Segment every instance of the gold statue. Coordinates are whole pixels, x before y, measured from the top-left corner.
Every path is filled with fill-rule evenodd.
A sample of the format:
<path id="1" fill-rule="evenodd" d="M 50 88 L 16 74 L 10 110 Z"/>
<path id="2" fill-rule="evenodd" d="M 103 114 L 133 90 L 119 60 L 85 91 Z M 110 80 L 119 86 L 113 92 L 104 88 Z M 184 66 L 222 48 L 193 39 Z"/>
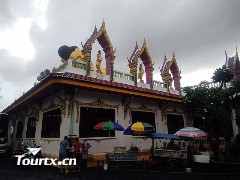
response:
<path id="1" fill-rule="evenodd" d="M 101 64 L 102 58 L 101 51 L 99 50 L 97 55 L 96 66 L 96 72 L 102 74 L 101 68 Z"/>
<path id="2" fill-rule="evenodd" d="M 83 62 L 87 62 L 86 61 L 83 54 L 82 55 L 82 51 L 78 48 L 77 48 L 70 54 L 69 58 L 73 60 L 82 60 Z M 92 61 L 90 61 L 90 71 L 94 71 L 94 67 Z"/>
<path id="3" fill-rule="evenodd" d="M 75 48 L 75 50 L 70 54 L 69 58 L 73 60 L 78 60 L 76 59 L 83 60 L 84 58 L 84 56 L 79 48 Z"/>
<path id="4" fill-rule="evenodd" d="M 143 64 L 140 64 L 139 69 L 138 75 L 138 79 L 140 79 L 140 82 L 144 82 L 142 79 L 144 72 L 142 65 Z"/>

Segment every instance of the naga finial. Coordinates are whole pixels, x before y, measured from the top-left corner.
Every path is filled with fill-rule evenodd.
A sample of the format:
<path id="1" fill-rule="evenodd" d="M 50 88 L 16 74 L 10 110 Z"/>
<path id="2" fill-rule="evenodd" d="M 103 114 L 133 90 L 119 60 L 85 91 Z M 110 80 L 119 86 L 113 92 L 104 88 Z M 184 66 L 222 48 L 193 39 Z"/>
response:
<path id="1" fill-rule="evenodd" d="M 146 46 L 146 40 L 144 36 L 144 43 Z"/>
<path id="2" fill-rule="evenodd" d="M 173 59 L 175 59 L 175 54 L 173 50 Z"/>
<path id="3" fill-rule="evenodd" d="M 105 28 L 105 22 L 103 18 L 102 27 Z"/>

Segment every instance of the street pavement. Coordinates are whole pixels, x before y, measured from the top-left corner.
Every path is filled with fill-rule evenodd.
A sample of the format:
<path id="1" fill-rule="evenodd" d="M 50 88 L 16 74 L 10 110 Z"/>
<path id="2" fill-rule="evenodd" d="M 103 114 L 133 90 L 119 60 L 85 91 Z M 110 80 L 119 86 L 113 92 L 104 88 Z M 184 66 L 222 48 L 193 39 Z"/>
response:
<path id="1" fill-rule="evenodd" d="M 67 179 L 96 180 L 141 180 L 175 180 L 173 179 L 179 180 L 183 179 L 184 180 L 218 180 L 240 180 L 240 172 L 239 174 L 240 169 L 234 169 L 233 171 L 229 170 L 225 173 L 223 169 L 219 169 L 213 173 L 208 171 L 204 172 L 204 170 L 197 172 L 197 171 L 189 173 L 183 172 L 175 172 L 153 171 L 145 170 L 140 171 L 134 170 L 129 171 L 125 170 L 121 170 L 115 171 L 105 170 L 101 167 L 94 167 L 83 170 L 79 172 L 71 172 L 67 174 L 63 173 L 60 173 L 59 169 L 55 167 L 51 166 L 31 166 L 23 167 L 17 166 L 11 158 L 7 157 L 0 157 L 0 179 L 6 180 L 11 179 L 18 180 L 32 180 L 30 179 L 39 180 L 43 180 L 47 179 L 50 180 L 63 179 Z M 209 167 L 206 168 L 209 170 Z"/>

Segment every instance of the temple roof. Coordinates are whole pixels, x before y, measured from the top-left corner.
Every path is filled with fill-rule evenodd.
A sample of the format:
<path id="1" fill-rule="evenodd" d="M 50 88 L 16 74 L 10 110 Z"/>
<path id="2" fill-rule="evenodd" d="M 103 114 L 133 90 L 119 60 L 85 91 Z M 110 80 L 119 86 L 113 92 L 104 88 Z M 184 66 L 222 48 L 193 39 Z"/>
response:
<path id="1" fill-rule="evenodd" d="M 91 36 L 90 35 L 90 39 L 89 37 L 83 46 L 82 44 L 82 48 L 85 49 L 86 49 L 86 48 L 90 43 L 91 45 L 91 43 L 96 35 L 97 35 L 97 27 L 95 26 L 94 30 Z"/>
<path id="2" fill-rule="evenodd" d="M 240 80 L 240 63 L 238 54 L 237 47 L 236 48 L 236 52 L 235 56 L 231 57 L 228 57 L 226 50 L 225 53 L 226 57 L 225 66 L 227 67 L 231 70 L 233 71 L 234 75 L 237 80 Z"/>
<path id="3" fill-rule="evenodd" d="M 132 63 L 135 58 L 140 50 L 138 47 L 137 41 L 136 43 L 135 48 L 130 58 L 131 59 L 128 59 L 129 64 Z"/>

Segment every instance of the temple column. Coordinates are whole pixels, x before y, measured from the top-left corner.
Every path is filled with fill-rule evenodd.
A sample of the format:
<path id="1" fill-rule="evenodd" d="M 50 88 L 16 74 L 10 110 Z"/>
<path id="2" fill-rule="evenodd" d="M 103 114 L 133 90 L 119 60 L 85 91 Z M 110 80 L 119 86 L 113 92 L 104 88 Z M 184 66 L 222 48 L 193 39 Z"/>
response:
<path id="1" fill-rule="evenodd" d="M 23 130 L 22 138 L 24 142 L 26 139 L 27 125 L 28 121 L 28 117 L 26 116 L 24 116 Z"/>
<path id="2" fill-rule="evenodd" d="M 42 125 L 43 113 L 42 108 L 41 108 L 38 113 L 38 116 L 34 118 L 36 118 L 36 123 L 35 121 L 36 125 L 34 126 L 36 126 L 35 137 L 36 142 L 38 145 L 41 141 L 41 135 Z"/>
<path id="3" fill-rule="evenodd" d="M 84 53 L 84 55 L 86 62 L 86 75 L 89 76 L 90 74 L 90 67 L 91 57 L 91 53 L 92 47 L 90 46 L 89 48 L 88 46 Z"/>
<path id="4" fill-rule="evenodd" d="M 236 123 L 236 114 L 235 109 L 232 108 L 232 122 L 233 134 L 235 138 L 238 133 L 238 127 Z"/>

